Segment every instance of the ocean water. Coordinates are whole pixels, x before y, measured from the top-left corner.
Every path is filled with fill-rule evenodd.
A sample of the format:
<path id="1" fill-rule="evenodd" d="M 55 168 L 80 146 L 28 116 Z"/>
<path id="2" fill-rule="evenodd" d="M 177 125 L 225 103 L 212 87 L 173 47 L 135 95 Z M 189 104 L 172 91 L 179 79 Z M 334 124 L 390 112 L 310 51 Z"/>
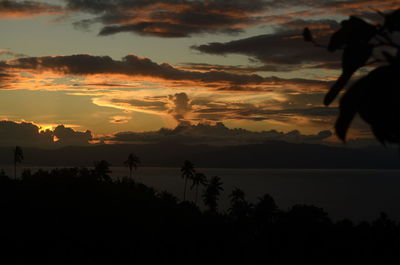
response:
<path id="1" fill-rule="evenodd" d="M 329 169 L 239 169 L 205 168 L 198 168 L 196 172 L 203 172 L 207 177 L 219 176 L 224 184 L 219 204 L 220 211 L 226 211 L 229 207 L 229 200 L 228 196 L 235 187 L 243 189 L 249 202 L 256 203 L 259 197 L 266 193 L 270 194 L 281 209 L 287 209 L 296 204 L 311 204 L 325 209 L 333 220 L 348 218 L 356 221 L 376 219 L 381 211 L 385 212 L 392 218 L 400 221 L 400 170 Z M 151 168 L 143 167 L 135 171 L 132 177 L 136 180 L 152 187 L 159 191 L 167 190 L 182 199 L 183 194 L 184 182 L 181 176 L 179 168 Z M 112 167 L 112 177 L 117 178 L 129 175 L 128 169 L 123 167 Z M 196 190 L 190 190 L 191 182 L 188 182 L 187 199 L 194 200 Z M 6 172 L 12 175 L 12 168 L 5 168 Z M 200 189 L 199 194 L 199 203 L 202 208 L 202 202 Z M 39 168 L 30 168 L 34 171 Z M 41 167 L 45 169 L 51 168 Z"/>

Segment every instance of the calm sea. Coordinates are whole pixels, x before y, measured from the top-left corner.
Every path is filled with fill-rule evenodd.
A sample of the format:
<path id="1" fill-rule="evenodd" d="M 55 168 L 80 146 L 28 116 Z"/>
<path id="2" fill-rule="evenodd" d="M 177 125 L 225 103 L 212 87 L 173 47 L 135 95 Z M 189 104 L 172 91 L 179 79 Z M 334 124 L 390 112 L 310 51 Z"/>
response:
<path id="1" fill-rule="evenodd" d="M 349 218 L 355 221 L 366 220 L 372 220 L 378 216 L 381 211 L 385 212 L 392 218 L 400 221 L 400 170 L 363 170 L 355 169 L 351 170 L 325 169 L 232 169 L 198 168 L 197 172 L 202 172 L 208 176 L 218 176 L 222 178 L 224 191 L 219 202 L 221 211 L 229 208 L 228 194 L 236 187 L 244 190 L 250 202 L 256 202 L 259 197 L 266 193 L 271 194 L 281 209 L 286 209 L 295 204 L 311 204 L 323 208 L 329 213 L 330 217 L 336 220 L 345 218 Z M 134 172 L 133 178 L 160 191 L 166 190 L 181 198 L 183 194 L 184 181 L 181 177 L 179 168 L 147 168 L 143 167 Z M 112 167 L 112 177 L 120 177 L 129 175 L 127 168 L 119 167 Z M 189 190 L 189 199 L 194 199 L 194 190 Z M 6 168 L 6 172 L 12 175 L 12 168 Z M 38 168 L 32 168 L 33 172 Z"/>

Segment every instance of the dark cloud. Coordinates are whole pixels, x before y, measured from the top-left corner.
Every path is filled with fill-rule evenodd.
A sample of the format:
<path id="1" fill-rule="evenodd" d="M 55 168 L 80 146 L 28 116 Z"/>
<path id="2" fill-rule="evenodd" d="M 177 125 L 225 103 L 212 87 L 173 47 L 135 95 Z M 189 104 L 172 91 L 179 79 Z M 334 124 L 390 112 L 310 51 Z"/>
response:
<path id="1" fill-rule="evenodd" d="M 186 93 L 178 93 L 174 95 L 170 95 L 168 98 L 172 103 L 172 109 L 169 111 L 178 122 L 180 122 L 185 119 L 186 114 L 190 112 L 192 109 L 191 103 Z"/>
<path id="2" fill-rule="evenodd" d="M 220 121 L 229 119 L 234 120 L 251 120 L 256 121 L 269 120 L 273 120 L 288 123 L 292 122 L 300 117 L 309 119 L 310 121 L 319 120 L 319 123 L 331 124 L 333 119 L 337 114 L 337 109 L 333 107 L 314 107 L 290 109 L 270 109 L 268 105 L 262 106 L 250 104 L 233 104 L 231 103 L 224 106 L 219 105 L 215 107 L 204 107 L 193 112 L 198 120 L 206 119 L 207 120 Z"/>
<path id="3" fill-rule="evenodd" d="M 93 16 L 73 23 L 77 28 L 86 29 L 95 23 L 99 23 L 103 26 L 98 35 L 108 35 L 123 32 L 131 32 L 136 34 L 163 37 L 187 37 L 195 34 L 212 33 L 225 33 L 229 34 L 241 32 L 246 28 L 257 25 L 268 24 L 275 19 L 289 21 L 301 16 L 306 19 L 316 17 L 333 17 L 339 14 L 351 14 L 369 16 L 374 15 L 374 8 L 383 11 L 393 10 L 399 6 L 392 0 L 388 0 L 322 1 L 302 0 L 304 1 L 256 0 L 247 1 L 239 0 L 215 0 L 211 1 L 195 0 L 64 0 L 66 6 L 59 6 L 37 1 L 26 1 L 4 0 L 0 2 L 0 17 L 23 17 L 44 14 L 57 14 L 64 15 L 72 13 L 85 13 Z M 298 9 L 296 13 L 290 12 L 293 8 Z M 273 15 L 277 12 L 281 15 Z"/>
<path id="4" fill-rule="evenodd" d="M 313 66 L 317 65 L 335 66 L 335 68 L 339 66 L 338 61 L 341 57 L 336 54 L 331 54 L 324 49 L 318 48 L 304 41 L 301 36 L 301 30 L 295 31 L 279 31 L 275 33 L 256 36 L 223 43 L 215 42 L 191 47 L 203 53 L 219 55 L 236 54 L 240 54 L 249 56 L 267 65 L 272 65 L 276 64 L 280 66 L 279 70 L 285 70 L 289 71 L 299 69 L 298 65 L 311 64 Z M 328 41 L 321 41 L 324 43 Z"/>
<path id="5" fill-rule="evenodd" d="M 295 71 L 300 69 L 311 68 L 319 69 L 323 68 L 328 69 L 340 69 L 341 65 L 340 61 L 341 57 L 340 53 L 330 53 L 325 49 L 320 47 L 316 47 L 309 42 L 304 41 L 302 35 L 302 30 L 306 27 L 310 28 L 318 44 L 327 45 L 330 37 L 333 32 L 340 28 L 338 21 L 333 19 L 300 19 L 293 17 L 283 15 L 270 18 L 275 24 L 275 32 L 227 42 L 214 42 L 206 44 L 192 46 L 191 48 L 200 52 L 209 54 L 218 55 L 239 54 L 249 56 L 251 61 L 263 62 L 264 66 L 252 67 L 241 67 L 231 68 L 231 70 L 236 72 L 281 71 Z M 306 1 L 305 4 L 311 4 Z"/>
<path id="6" fill-rule="evenodd" d="M 39 15 L 44 14 L 60 14 L 64 12 L 62 7 L 41 2 L 33 1 L 20 1 L 8 0 L 0 1 L 0 17 L 23 17 Z"/>
<path id="7" fill-rule="evenodd" d="M 238 0 L 217 0 L 211 1 L 191 0 L 171 0 L 167 1 L 155 0 L 106 0 L 102 1 L 96 0 L 65 0 L 70 10 L 83 12 L 95 15 L 94 18 L 82 20 L 74 24 L 80 27 L 87 27 L 94 23 L 102 23 L 104 26 L 98 35 L 108 35 L 123 32 L 130 32 L 142 35 L 151 35 L 161 37 L 186 37 L 194 34 L 207 33 L 236 33 L 241 31 L 243 27 L 260 23 L 262 21 L 258 15 L 260 11 L 265 10 L 268 6 L 268 2 L 263 0 L 242 1 Z"/>
<path id="8" fill-rule="evenodd" d="M 14 74 L 8 72 L 8 66 L 5 62 L 1 61 L 0 62 L 0 89 L 7 89 L 9 83 L 13 80 Z"/>
<path id="9" fill-rule="evenodd" d="M 54 136 L 57 137 L 58 141 L 57 142 L 62 145 L 85 145 L 89 143 L 92 139 L 92 133 L 88 130 L 84 132 L 82 132 L 76 131 L 71 128 L 66 127 L 63 125 L 58 125 L 54 130 Z"/>
<path id="10" fill-rule="evenodd" d="M 286 26 L 298 28 L 303 23 L 295 18 L 302 17 L 306 19 L 318 17 L 334 17 L 338 15 L 368 15 L 374 13 L 373 8 L 380 8 L 383 12 L 397 7 L 393 0 L 385 0 L 325 1 L 301 0 L 303 1 L 259 0 L 246 1 L 238 0 L 215 0 L 211 1 L 189 0 L 64 0 L 67 4 L 67 8 L 71 11 L 88 13 L 95 17 L 73 23 L 79 28 L 87 28 L 94 23 L 101 23 L 103 27 L 98 35 L 108 35 L 123 32 L 131 32 L 136 34 L 163 37 L 184 37 L 204 33 L 237 33 L 248 27 L 282 21 L 290 22 Z M 333 21 L 321 20 L 318 24 L 333 23 Z M 297 8 L 296 12 L 290 11 Z"/>
<path id="11" fill-rule="evenodd" d="M 183 70 L 174 67 L 166 63 L 158 64 L 147 58 L 143 58 L 133 55 L 128 55 L 119 61 L 107 56 L 94 56 L 82 54 L 81 55 L 59 56 L 35 57 L 20 58 L 9 62 L 6 67 L 40 71 L 44 70 L 60 72 L 66 74 L 82 75 L 103 74 L 123 74 L 129 76 L 144 76 L 173 81 L 185 81 L 196 82 L 215 89 L 226 90 L 263 90 L 270 89 L 265 85 L 270 85 L 283 86 L 287 85 L 300 86 L 308 86 L 311 90 L 314 86 L 320 89 L 324 89 L 331 84 L 325 81 L 312 80 L 296 78 L 290 79 L 286 79 L 275 77 L 264 77 L 254 74 L 248 75 L 231 73 L 223 71 L 210 71 L 204 72 Z"/>
<path id="12" fill-rule="evenodd" d="M 189 144 L 201 144 L 224 145 L 230 145 L 251 144 L 262 143 L 268 140 L 280 140 L 290 142 L 298 142 L 321 143 L 333 134 L 329 131 L 322 131 L 314 135 L 304 135 L 296 130 L 287 133 L 279 132 L 274 130 L 258 132 L 254 132 L 243 129 L 228 129 L 223 123 L 209 124 L 202 123 L 197 125 L 180 125 L 173 129 L 167 129 L 163 128 L 157 131 L 145 132 L 121 132 L 111 136 L 101 139 L 104 140 L 125 143 L 155 143 L 167 141 L 178 142 Z"/>
<path id="13" fill-rule="evenodd" d="M 307 20 L 309 19 L 292 19 L 287 22 L 280 25 L 281 30 L 292 29 L 302 30 L 306 27 L 311 28 L 309 29 L 314 30 L 319 34 L 325 36 L 327 31 L 330 32 L 339 28 L 341 26 L 340 25 L 337 20 L 329 19 Z"/>
<path id="14" fill-rule="evenodd" d="M 40 131 L 40 129 L 37 125 L 30 123 L 25 122 L 17 123 L 12 121 L 2 120 L 0 123 L 0 146 L 14 146 L 18 145 L 22 146 L 43 145 L 47 146 L 53 142 L 53 133 L 49 130 L 44 131 Z"/>
<path id="15" fill-rule="evenodd" d="M 339 14 L 346 15 L 360 15 L 368 13 L 375 13 L 375 10 L 385 11 L 389 11 L 398 8 L 398 3 L 393 0 L 327 0 L 323 1 L 307 0 L 287 0 L 283 1 L 279 0 L 273 0 L 269 2 L 271 8 L 278 8 L 297 7 L 298 9 L 302 8 L 306 10 L 309 10 L 311 14 L 315 15 L 336 16 Z"/>
<path id="16" fill-rule="evenodd" d="M 151 22 L 143 22 L 136 24 L 132 24 L 117 26 L 107 26 L 102 29 L 99 33 L 100 36 L 105 36 L 123 32 L 133 32 L 137 33 L 141 35 L 151 35 L 159 37 L 166 37 L 170 38 L 177 37 L 186 37 L 190 34 L 200 33 L 206 30 L 199 28 L 194 28 L 189 26 L 183 25 L 178 25 L 169 23 Z M 239 29 L 210 29 L 209 32 L 216 32 L 221 31 L 221 32 L 234 34 L 242 31 Z"/>
<path id="17" fill-rule="evenodd" d="M 315 7 L 319 7 L 324 9 L 328 12 L 335 12 L 350 15 L 360 15 L 362 16 L 368 14 L 376 13 L 376 10 L 384 11 L 388 12 L 393 10 L 399 8 L 399 5 L 397 1 L 389 0 L 362 0 L 342 1 L 333 0 L 329 1 L 314 1 Z"/>
<path id="18" fill-rule="evenodd" d="M 299 69 L 297 65 L 291 65 L 273 64 L 256 66 L 252 65 L 245 65 L 247 66 L 239 65 L 221 65 L 202 63 L 183 63 L 179 65 L 179 68 L 187 70 L 192 70 L 204 72 L 209 71 L 223 71 L 231 73 L 242 74 L 252 74 L 260 72 L 283 72 L 297 70 Z"/>
<path id="19" fill-rule="evenodd" d="M 79 132 L 67 127 L 60 125 L 53 131 L 48 129 L 43 131 L 38 125 L 27 122 L 18 122 L 3 120 L 0 123 L 0 146 L 17 146 L 15 145 L 34 147 L 54 147 L 70 145 L 87 145 L 92 138 L 91 131 Z M 55 140 L 57 136 L 57 142 Z"/>

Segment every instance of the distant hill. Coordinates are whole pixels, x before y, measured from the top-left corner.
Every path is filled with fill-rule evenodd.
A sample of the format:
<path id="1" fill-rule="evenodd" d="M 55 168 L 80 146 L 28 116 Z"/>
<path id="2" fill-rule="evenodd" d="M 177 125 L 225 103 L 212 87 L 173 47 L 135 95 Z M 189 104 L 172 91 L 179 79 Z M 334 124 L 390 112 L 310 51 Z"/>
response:
<path id="1" fill-rule="evenodd" d="M 240 168 L 385 168 L 389 169 L 400 168 L 400 157 L 397 149 L 380 147 L 358 148 L 334 147 L 316 144 L 299 144 L 280 141 L 268 141 L 262 144 L 231 146 L 188 145 L 166 142 L 156 144 L 112 145 L 73 146 L 56 149 L 23 148 L 25 157 L 24 165 L 35 166 L 93 166 L 93 161 L 103 159 L 108 161 L 114 166 L 123 166 L 123 162 L 131 151 L 142 159 L 142 166 L 153 167 L 179 167 L 185 159 L 193 161 L 197 167 Z M 0 150 L 0 160 L 3 165 L 12 164 L 12 148 L 3 146 Z"/>

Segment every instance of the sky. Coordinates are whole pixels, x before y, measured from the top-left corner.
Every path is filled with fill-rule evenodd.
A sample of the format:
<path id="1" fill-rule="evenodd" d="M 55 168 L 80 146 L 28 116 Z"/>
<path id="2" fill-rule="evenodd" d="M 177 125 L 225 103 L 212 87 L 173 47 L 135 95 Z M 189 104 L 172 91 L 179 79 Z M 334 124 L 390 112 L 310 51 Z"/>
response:
<path id="1" fill-rule="evenodd" d="M 296 139 L 335 140 L 331 133 L 337 112 L 337 101 L 329 107 L 322 106 L 323 96 L 340 73 L 340 53 L 332 53 L 303 41 L 301 34 L 304 27 L 309 27 L 320 43 L 327 43 L 331 34 L 341 26 L 339 22 L 354 14 L 374 23 L 379 23 L 381 18 L 376 11 L 387 12 L 399 8 L 398 2 L 393 0 L 316 1 L 308 0 L 216 0 L 212 1 L 192 0 L 85 0 L 12 1 L 0 1 L 0 94 L 0 134 L 5 139 L 15 140 L 24 137 L 31 142 L 42 143 L 63 140 L 68 143 L 95 141 L 119 142 L 122 134 L 126 142 L 138 140 L 151 133 L 163 134 L 162 127 L 172 132 L 185 125 L 192 131 L 226 134 L 245 132 L 252 140 L 254 135 L 300 136 Z M 350 137 L 371 137 L 368 128 L 360 122 L 355 122 Z"/>

